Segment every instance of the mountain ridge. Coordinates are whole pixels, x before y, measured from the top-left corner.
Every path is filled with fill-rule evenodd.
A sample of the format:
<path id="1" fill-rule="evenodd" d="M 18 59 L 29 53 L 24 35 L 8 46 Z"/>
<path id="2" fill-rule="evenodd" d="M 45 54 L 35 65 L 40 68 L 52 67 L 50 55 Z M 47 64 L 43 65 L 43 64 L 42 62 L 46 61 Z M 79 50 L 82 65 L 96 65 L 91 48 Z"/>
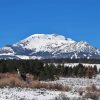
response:
<path id="1" fill-rule="evenodd" d="M 56 34 L 34 34 L 30 36 L 25 39 L 22 40 L 12 45 L 9 45 L 2 48 L 0 48 L 0 59 L 48 59 L 57 58 L 55 59 L 64 58 L 68 58 L 75 59 L 79 58 L 96 59 L 100 59 L 100 50 L 98 49 L 97 49 L 86 42 L 84 41 L 77 42 L 69 38 L 65 38 L 64 36 Z"/>

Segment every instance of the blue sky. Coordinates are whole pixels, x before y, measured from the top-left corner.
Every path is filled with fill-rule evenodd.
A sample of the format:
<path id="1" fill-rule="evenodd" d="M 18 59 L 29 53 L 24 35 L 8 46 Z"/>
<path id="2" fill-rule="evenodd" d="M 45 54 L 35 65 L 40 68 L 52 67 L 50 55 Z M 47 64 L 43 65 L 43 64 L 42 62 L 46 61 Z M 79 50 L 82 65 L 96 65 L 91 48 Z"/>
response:
<path id="1" fill-rule="evenodd" d="M 100 48 L 100 24 L 100 0 L 0 0 L 0 47 L 2 47 L 7 44 L 12 44 L 17 42 L 35 33 L 55 33 L 63 35 L 74 40 L 78 41 L 83 40 L 81 41 L 86 41 L 91 44 L 98 48 Z"/>

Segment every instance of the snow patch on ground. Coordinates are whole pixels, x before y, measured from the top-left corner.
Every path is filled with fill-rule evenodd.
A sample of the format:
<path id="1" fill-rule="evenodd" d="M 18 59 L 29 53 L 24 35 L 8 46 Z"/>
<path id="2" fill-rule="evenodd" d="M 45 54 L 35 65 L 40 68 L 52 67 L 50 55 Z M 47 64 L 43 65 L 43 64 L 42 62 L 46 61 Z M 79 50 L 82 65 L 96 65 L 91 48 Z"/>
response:
<path id="1" fill-rule="evenodd" d="M 71 100 L 82 100 L 80 94 L 79 96 L 79 92 L 78 92 L 82 87 L 85 88 L 86 86 L 90 86 L 90 85 L 94 84 L 98 87 L 100 88 L 100 75 L 97 75 L 96 78 L 89 79 L 87 78 L 72 78 L 62 77 L 58 80 L 54 81 L 47 81 L 47 83 L 56 83 L 64 85 L 66 85 L 72 88 L 71 90 L 66 92 L 64 91 L 51 90 L 43 89 L 38 89 L 22 88 L 10 88 L 8 87 L 4 88 L 0 88 L 0 100 L 62 100 L 64 99 L 60 99 L 62 97 L 61 96 L 63 95 L 70 99 Z M 92 100 L 90 99 L 84 99 L 87 100 Z M 56 99 L 54 98 L 60 98 L 59 99 Z"/>
<path id="2" fill-rule="evenodd" d="M 24 89 L 20 88 L 2 88 L 4 89 L 0 89 L 0 100 L 55 100 L 55 97 L 59 97 L 60 95 L 64 93 L 65 95 L 65 96 L 69 97 L 73 100 L 75 99 L 73 98 L 79 98 L 79 95 L 78 94 L 74 94 L 70 92 L 65 92 L 57 91 L 42 89 L 36 89 L 22 88 Z"/>

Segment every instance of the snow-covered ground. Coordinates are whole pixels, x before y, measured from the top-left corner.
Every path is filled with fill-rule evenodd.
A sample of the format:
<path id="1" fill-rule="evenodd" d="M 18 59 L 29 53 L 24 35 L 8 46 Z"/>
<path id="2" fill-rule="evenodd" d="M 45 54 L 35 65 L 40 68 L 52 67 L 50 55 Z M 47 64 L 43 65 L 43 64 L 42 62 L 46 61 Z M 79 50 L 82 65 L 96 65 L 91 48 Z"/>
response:
<path id="1" fill-rule="evenodd" d="M 80 88 L 92 85 L 93 84 L 94 84 L 100 88 L 100 75 L 97 75 L 97 77 L 92 79 L 84 78 L 66 78 L 62 77 L 58 80 L 54 81 L 49 81 L 46 83 L 57 83 L 69 86 L 71 87 L 71 90 L 69 91 L 65 91 L 67 92 L 63 91 L 52 90 L 42 89 L 37 89 L 21 88 L 8 88 L 10 87 L 2 88 L 0 90 L 0 100 L 64 100 L 60 97 L 64 97 L 63 96 L 70 99 L 67 100 L 83 100 L 79 94 L 79 92 L 78 92 Z M 83 99 L 86 100 L 92 100 L 90 99 Z M 68 99 L 63 99 L 66 100 Z"/>
<path id="2" fill-rule="evenodd" d="M 91 79 L 87 78 L 69 78 L 65 77 L 67 78 L 63 77 L 60 77 L 60 79 L 55 81 L 49 81 L 49 83 L 59 84 L 63 84 L 62 85 L 71 87 L 72 90 L 70 91 L 77 91 L 81 88 L 84 88 L 94 85 L 100 89 L 100 74 L 98 75 L 94 78 Z"/>
<path id="3" fill-rule="evenodd" d="M 84 78 L 66 78 L 62 77 L 58 80 L 54 81 L 48 81 L 51 83 L 56 83 L 65 85 L 76 86 L 84 86 L 91 85 L 96 84 L 94 85 L 100 86 L 100 77 L 98 75 L 97 77 L 92 79 Z"/>
<path id="4" fill-rule="evenodd" d="M 71 100 L 77 100 L 78 97 L 79 99 L 79 94 L 78 93 L 74 94 L 76 93 L 66 92 L 56 91 L 52 90 L 51 92 L 51 90 L 41 89 L 36 89 L 22 88 L 24 89 L 20 88 L 2 88 L 4 89 L 0 89 L 0 100 L 55 100 L 55 98 L 59 98 L 60 99 L 59 97 L 63 96 L 63 95 L 67 97 L 71 98 Z"/>

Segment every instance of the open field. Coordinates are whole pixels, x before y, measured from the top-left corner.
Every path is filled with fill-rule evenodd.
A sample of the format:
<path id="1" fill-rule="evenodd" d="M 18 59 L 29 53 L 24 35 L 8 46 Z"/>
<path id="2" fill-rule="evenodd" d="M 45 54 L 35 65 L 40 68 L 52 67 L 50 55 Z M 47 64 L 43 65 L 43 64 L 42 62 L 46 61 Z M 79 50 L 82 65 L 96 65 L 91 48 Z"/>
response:
<path id="1" fill-rule="evenodd" d="M 47 80 L 44 81 L 43 80 L 39 80 L 37 76 L 37 79 L 34 79 L 34 75 L 28 73 L 28 78 L 26 78 L 26 80 L 23 80 L 23 78 L 20 75 L 20 74 L 17 73 L 16 71 L 15 72 L 6 72 L 6 73 L 0 73 L 0 100 L 100 100 L 100 73 L 99 74 L 98 73 L 94 75 L 94 76 L 89 79 L 89 77 L 82 77 L 81 78 L 79 76 L 68 76 L 66 75 L 66 77 L 63 76 L 63 77 L 60 76 L 60 77 L 56 78 L 54 81 L 52 81 L 51 80 L 47 78 Z M 78 65 L 78 63 L 65 63 L 63 68 L 67 66 L 69 66 L 69 69 L 70 67 L 73 67 Z M 96 65 L 97 67 L 98 71 L 100 67 L 100 64 L 85 64 L 85 63 L 83 63 L 84 66 L 89 67 L 90 66 L 94 67 L 94 65 Z M 49 69 L 50 70 L 50 73 L 48 73 L 46 75 L 50 74 L 50 75 L 54 75 L 55 73 L 54 74 L 51 74 L 54 69 Z M 48 71 L 48 69 L 46 69 L 46 68 L 51 68 L 52 67 L 53 68 L 54 66 L 53 67 L 52 66 L 50 67 L 50 66 L 46 66 L 46 68 L 45 69 Z M 41 72 L 43 69 L 40 70 L 40 67 L 38 68 L 37 71 L 40 71 Z M 32 71 L 34 71 L 36 67 L 37 68 L 39 65 L 38 66 L 34 66 L 34 69 Z M 57 64 L 55 64 L 55 69 Z M 40 74 L 40 76 L 43 75 L 43 73 L 42 74 Z M 28 67 L 28 68 L 31 68 L 31 67 Z M 44 68 L 43 66 L 42 68 Z M 25 74 L 26 75 L 27 73 Z M 45 72 L 45 70 L 44 71 Z"/>
<path id="2" fill-rule="evenodd" d="M 86 78 L 70 78 L 60 77 L 60 79 L 55 81 L 35 81 L 37 80 L 32 81 L 32 84 L 30 85 L 23 81 L 19 79 L 17 75 L 15 74 L 9 74 L 9 78 L 8 75 L 4 75 L 3 73 L 4 77 L 3 79 L 0 79 L 0 87 L 1 85 L 0 92 L 0 100 L 100 100 L 100 75 L 98 75 L 94 78 L 90 79 Z"/>

